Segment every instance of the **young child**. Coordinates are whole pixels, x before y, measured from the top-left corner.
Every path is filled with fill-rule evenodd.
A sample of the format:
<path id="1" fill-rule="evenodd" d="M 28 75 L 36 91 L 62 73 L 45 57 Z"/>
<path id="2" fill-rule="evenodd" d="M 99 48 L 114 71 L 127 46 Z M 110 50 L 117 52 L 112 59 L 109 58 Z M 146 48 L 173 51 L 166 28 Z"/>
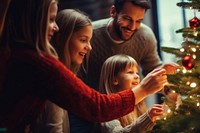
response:
<path id="1" fill-rule="evenodd" d="M 130 89 L 139 84 L 140 82 L 140 78 L 138 74 L 138 65 L 136 61 L 131 57 L 127 55 L 116 55 L 109 57 L 104 63 L 101 72 L 99 88 L 101 92 L 107 94 L 116 93 L 121 91 Z M 112 121 L 101 123 L 101 129 L 102 133 L 125 133 L 129 132 L 140 133 L 146 132 L 152 129 L 155 124 L 156 116 L 162 115 L 163 111 L 162 105 L 156 105 L 150 109 L 148 111 L 147 109 L 144 100 L 142 101 L 136 105 L 134 111 L 124 116 Z"/>

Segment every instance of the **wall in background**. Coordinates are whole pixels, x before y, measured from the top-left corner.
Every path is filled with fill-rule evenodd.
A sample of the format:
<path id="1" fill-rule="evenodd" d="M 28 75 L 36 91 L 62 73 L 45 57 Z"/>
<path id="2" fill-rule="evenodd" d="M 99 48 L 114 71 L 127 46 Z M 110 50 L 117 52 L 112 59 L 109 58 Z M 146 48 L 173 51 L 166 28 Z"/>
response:
<path id="1" fill-rule="evenodd" d="M 76 8 L 81 10 L 85 12 L 89 15 L 92 20 L 95 20 L 103 18 L 109 17 L 109 9 L 113 2 L 113 0 L 66 0 L 68 1 L 64 0 L 60 0 L 59 5 L 59 10 L 61 10 L 67 8 Z"/>

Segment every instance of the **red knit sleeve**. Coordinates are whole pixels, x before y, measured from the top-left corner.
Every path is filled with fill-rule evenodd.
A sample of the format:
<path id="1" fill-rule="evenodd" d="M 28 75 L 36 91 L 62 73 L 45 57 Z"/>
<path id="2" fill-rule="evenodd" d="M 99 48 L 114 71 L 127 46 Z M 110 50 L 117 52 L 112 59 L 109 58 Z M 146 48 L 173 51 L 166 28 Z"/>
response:
<path id="1" fill-rule="evenodd" d="M 61 63 L 57 60 L 51 57 L 47 57 L 43 57 L 36 60 L 40 66 L 46 74 L 48 81 L 47 95 L 48 99 L 61 107 L 70 111 L 74 113 L 78 116 L 90 121 L 94 121 L 101 122 L 111 120 L 122 116 L 132 111 L 133 111 L 135 103 L 135 97 L 132 91 L 130 90 L 125 91 L 115 94 L 108 95 L 102 94 L 87 86 L 75 75 Z"/>

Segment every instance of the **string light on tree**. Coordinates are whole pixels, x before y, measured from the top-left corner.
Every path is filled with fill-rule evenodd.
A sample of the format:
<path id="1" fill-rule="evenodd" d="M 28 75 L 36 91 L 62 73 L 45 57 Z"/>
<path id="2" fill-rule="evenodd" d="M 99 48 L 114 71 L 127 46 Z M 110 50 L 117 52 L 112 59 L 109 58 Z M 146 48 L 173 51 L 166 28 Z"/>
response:
<path id="1" fill-rule="evenodd" d="M 198 85 L 197 84 L 193 82 L 193 83 L 190 84 L 190 87 L 194 88 Z"/>

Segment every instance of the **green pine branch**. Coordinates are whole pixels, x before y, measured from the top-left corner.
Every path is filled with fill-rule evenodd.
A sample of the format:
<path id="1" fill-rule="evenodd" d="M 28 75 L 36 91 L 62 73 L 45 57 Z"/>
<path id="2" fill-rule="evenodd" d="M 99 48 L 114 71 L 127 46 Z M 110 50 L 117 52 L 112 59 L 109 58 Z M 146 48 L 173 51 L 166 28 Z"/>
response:
<path id="1" fill-rule="evenodd" d="M 177 6 L 188 9 L 192 9 L 190 8 L 194 9 L 200 9 L 200 3 L 199 5 L 200 1 L 198 0 L 187 0 L 192 2 L 181 2 L 177 3 Z M 198 11 L 199 11 L 200 10 L 198 10 Z"/>
<path id="2" fill-rule="evenodd" d="M 176 33 L 189 33 L 200 32 L 200 28 L 198 28 L 194 29 L 189 27 L 184 27 L 186 28 L 183 28 L 176 30 Z"/>
<path id="3" fill-rule="evenodd" d="M 156 126 L 155 126 L 153 131 L 150 132 L 153 133 L 196 133 L 200 132 L 200 123 L 199 125 L 200 117 L 200 113 L 198 112 L 192 115 L 177 115 L 174 113 L 173 115 L 169 116 L 168 116 L 166 120 L 158 120 Z"/>
<path id="4" fill-rule="evenodd" d="M 185 38 L 189 38 L 193 39 L 197 41 L 200 41 L 200 28 L 193 28 L 195 29 L 188 27 L 184 28 L 181 29 L 177 30 L 176 29 L 176 33 L 182 33 L 182 36 Z"/>
<path id="5" fill-rule="evenodd" d="M 165 47 L 161 47 L 161 50 L 167 53 L 173 54 L 177 56 L 178 57 L 183 57 L 186 55 L 184 53 L 180 52 L 180 49 L 179 48 Z"/>

